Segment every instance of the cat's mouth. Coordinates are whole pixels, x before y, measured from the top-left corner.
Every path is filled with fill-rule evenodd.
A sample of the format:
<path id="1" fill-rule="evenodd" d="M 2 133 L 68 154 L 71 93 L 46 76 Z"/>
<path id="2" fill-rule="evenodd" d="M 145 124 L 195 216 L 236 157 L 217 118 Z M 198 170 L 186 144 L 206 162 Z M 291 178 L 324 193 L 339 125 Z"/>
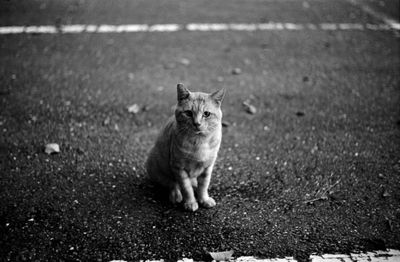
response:
<path id="1" fill-rule="evenodd" d="M 202 135 L 206 134 L 206 130 L 196 128 L 194 131 L 194 133 L 198 135 Z"/>

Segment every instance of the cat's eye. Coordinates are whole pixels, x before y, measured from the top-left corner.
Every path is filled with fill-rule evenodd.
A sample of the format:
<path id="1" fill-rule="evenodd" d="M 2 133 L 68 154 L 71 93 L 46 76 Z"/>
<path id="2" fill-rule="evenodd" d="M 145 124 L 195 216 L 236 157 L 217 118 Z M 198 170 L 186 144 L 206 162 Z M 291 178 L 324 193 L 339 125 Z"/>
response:
<path id="1" fill-rule="evenodd" d="M 184 114 L 189 117 L 192 117 L 193 115 L 192 111 L 188 110 L 184 111 Z"/>
<path id="2" fill-rule="evenodd" d="M 203 114 L 204 117 L 208 118 L 211 114 L 209 111 L 205 111 Z"/>

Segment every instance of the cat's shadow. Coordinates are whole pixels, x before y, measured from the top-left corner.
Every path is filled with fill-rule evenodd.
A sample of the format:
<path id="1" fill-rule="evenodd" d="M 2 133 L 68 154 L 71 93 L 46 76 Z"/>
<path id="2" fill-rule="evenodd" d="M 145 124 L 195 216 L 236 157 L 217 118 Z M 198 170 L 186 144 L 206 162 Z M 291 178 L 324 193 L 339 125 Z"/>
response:
<path id="1" fill-rule="evenodd" d="M 151 181 L 142 174 L 140 174 L 140 178 L 133 177 L 129 177 L 119 181 L 118 190 L 113 194 L 109 196 L 104 200 L 106 203 L 113 202 L 115 206 L 123 209 L 125 213 L 150 212 L 162 212 L 168 210 L 175 209 L 183 211 L 179 205 L 174 205 L 169 202 L 169 193 L 168 189 L 157 184 Z"/>

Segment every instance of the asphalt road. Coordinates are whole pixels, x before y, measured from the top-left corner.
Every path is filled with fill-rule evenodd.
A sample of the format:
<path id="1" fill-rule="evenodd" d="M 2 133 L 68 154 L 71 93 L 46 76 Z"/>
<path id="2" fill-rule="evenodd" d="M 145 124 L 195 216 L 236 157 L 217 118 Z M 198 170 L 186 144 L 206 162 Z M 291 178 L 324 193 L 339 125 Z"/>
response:
<path id="1" fill-rule="evenodd" d="M 400 249 L 400 191 L 399 40 L 392 31 L 350 30 L 313 30 L 255 32 L 194 32 L 111 34 L 34 34 L 0 35 L 0 261 L 94 261 L 191 258 L 207 261 L 209 251 L 235 250 L 234 256 L 253 255 L 264 257 L 292 256 L 303 261 L 311 254 L 363 251 L 390 248 Z M 37 1 L 1 1 L 0 6 L 0 25 L 45 25 L 80 24 L 240 22 L 347 23 L 383 23 L 346 1 L 240 0 L 105 1 L 105 0 Z M 209 193 L 217 200 L 216 208 L 190 213 L 168 203 L 166 193 L 147 182 L 143 164 L 147 153 L 163 123 L 170 115 L 178 82 L 184 82 L 191 90 L 212 91 L 225 87 L 228 91 L 223 106 L 225 123 L 222 145 Z M 398 16 L 399 1 L 368 1 L 366 3 L 391 16 Z M 44 154 L 44 144 L 58 143 L 62 151 L 58 154 Z M 241 103 L 247 100 L 257 108 L 257 114 L 247 114 Z M 142 109 L 136 114 L 129 113 L 127 107 L 136 103 Z M 239 74 L 232 74 L 233 68 L 240 68 Z"/>

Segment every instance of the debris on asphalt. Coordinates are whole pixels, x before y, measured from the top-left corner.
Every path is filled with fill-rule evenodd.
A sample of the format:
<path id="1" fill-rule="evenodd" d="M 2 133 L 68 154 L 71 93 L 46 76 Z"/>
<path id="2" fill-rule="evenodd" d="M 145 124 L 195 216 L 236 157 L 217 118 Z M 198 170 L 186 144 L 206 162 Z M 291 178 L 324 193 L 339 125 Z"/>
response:
<path id="1" fill-rule="evenodd" d="M 232 259 L 232 256 L 234 252 L 233 250 L 229 250 L 231 251 L 215 252 L 209 252 L 210 256 L 216 261 L 226 261 Z"/>
<path id="2" fill-rule="evenodd" d="M 105 126 L 109 125 L 111 121 L 110 117 L 106 117 L 106 118 L 103 122 L 103 126 Z"/>
<path id="3" fill-rule="evenodd" d="M 391 196 L 391 194 L 386 190 L 388 189 L 384 189 L 383 193 L 382 194 L 383 197 L 386 198 Z"/>
<path id="4" fill-rule="evenodd" d="M 218 82 L 223 82 L 224 81 L 224 77 L 220 76 L 218 76 L 217 79 Z"/>
<path id="5" fill-rule="evenodd" d="M 305 115 L 305 113 L 301 111 L 297 111 L 296 114 L 296 116 L 301 117 Z"/>
<path id="6" fill-rule="evenodd" d="M 178 61 L 183 65 L 187 65 L 186 66 L 190 65 L 190 60 L 186 58 L 182 58 Z"/>
<path id="7" fill-rule="evenodd" d="M 378 174 L 378 178 L 384 179 L 382 178 L 386 177 L 381 173 Z"/>
<path id="8" fill-rule="evenodd" d="M 328 196 L 325 194 L 322 195 L 316 198 L 309 200 L 304 201 L 305 204 L 309 204 L 311 205 L 318 201 L 321 201 L 328 200 Z"/>
<path id="9" fill-rule="evenodd" d="M 31 121 L 36 122 L 38 119 L 38 117 L 34 115 L 32 116 L 31 117 Z"/>
<path id="10" fill-rule="evenodd" d="M 245 101 L 242 103 L 244 107 L 246 112 L 250 114 L 255 114 L 257 111 L 256 107 L 248 102 L 249 101 Z"/>
<path id="11" fill-rule="evenodd" d="M 147 104 L 143 106 L 142 109 L 144 111 L 148 111 L 155 106 L 153 105 L 155 104 Z"/>
<path id="12" fill-rule="evenodd" d="M 316 144 L 311 150 L 311 154 L 313 154 L 318 151 L 318 147 Z"/>
<path id="13" fill-rule="evenodd" d="M 230 123 L 226 121 L 222 121 L 222 126 L 225 127 L 229 127 L 230 125 Z"/>
<path id="14" fill-rule="evenodd" d="M 85 152 L 83 148 L 79 147 L 76 149 L 76 152 L 79 154 L 84 154 Z"/>
<path id="15" fill-rule="evenodd" d="M 164 69 L 170 70 L 168 69 L 174 69 L 176 67 L 175 63 L 171 62 L 170 62 L 163 64 Z"/>
<path id="16" fill-rule="evenodd" d="M 251 64 L 251 60 L 247 58 L 243 60 L 244 64 L 249 65 Z"/>
<path id="17" fill-rule="evenodd" d="M 302 4 L 303 8 L 306 9 L 310 8 L 310 4 L 306 1 L 305 0 Z"/>
<path id="18" fill-rule="evenodd" d="M 389 218 L 385 217 L 386 224 L 388 229 L 391 231 L 393 231 L 393 224 L 391 220 Z"/>
<path id="19" fill-rule="evenodd" d="M 319 191 L 316 195 L 316 197 L 310 200 L 307 200 L 303 202 L 306 204 L 313 204 L 316 202 L 321 201 L 325 201 L 330 199 L 335 200 L 339 200 L 343 199 L 343 196 L 337 191 L 333 191 L 333 188 L 340 183 L 341 180 L 340 179 L 337 181 L 332 185 L 331 185 L 326 189 L 319 190 Z"/>
<path id="20" fill-rule="evenodd" d="M 140 112 L 140 106 L 136 104 L 133 104 L 127 108 L 129 113 L 136 114 Z"/>
<path id="21" fill-rule="evenodd" d="M 268 127 L 267 125 L 263 127 L 263 130 L 266 131 L 270 131 L 270 127 Z"/>
<path id="22" fill-rule="evenodd" d="M 307 76 L 303 76 L 302 80 L 304 81 L 302 82 L 308 82 L 309 81 L 309 77 Z"/>
<path id="23" fill-rule="evenodd" d="M 58 144 L 56 143 L 50 143 L 45 146 L 45 153 L 51 155 L 49 154 L 53 154 L 60 153 L 60 148 Z"/>
<path id="24" fill-rule="evenodd" d="M 344 196 L 343 192 L 337 191 L 332 191 L 334 192 L 329 192 L 329 198 L 333 201 L 341 201 L 345 200 L 345 196 Z"/>
<path id="25" fill-rule="evenodd" d="M 239 68 L 234 68 L 231 73 L 234 75 L 238 75 L 242 73 L 242 70 Z"/>

